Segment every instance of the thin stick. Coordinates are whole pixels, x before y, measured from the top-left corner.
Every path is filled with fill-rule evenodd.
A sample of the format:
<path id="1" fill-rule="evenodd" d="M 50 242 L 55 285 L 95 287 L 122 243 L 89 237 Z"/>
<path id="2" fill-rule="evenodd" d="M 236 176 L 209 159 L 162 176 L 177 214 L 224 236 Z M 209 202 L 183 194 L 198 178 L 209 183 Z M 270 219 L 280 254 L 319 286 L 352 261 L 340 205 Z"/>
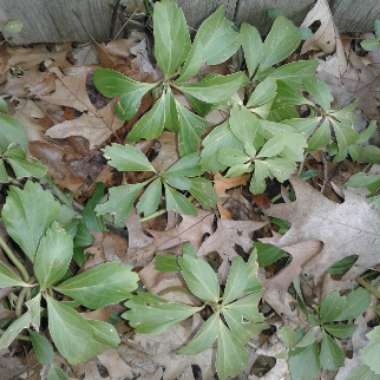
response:
<path id="1" fill-rule="evenodd" d="M 14 254 L 12 251 L 1 236 L 0 237 L 0 247 L 10 260 L 15 266 L 19 271 L 24 281 L 28 282 L 30 278 L 28 273 L 25 267 L 18 259 Z"/>

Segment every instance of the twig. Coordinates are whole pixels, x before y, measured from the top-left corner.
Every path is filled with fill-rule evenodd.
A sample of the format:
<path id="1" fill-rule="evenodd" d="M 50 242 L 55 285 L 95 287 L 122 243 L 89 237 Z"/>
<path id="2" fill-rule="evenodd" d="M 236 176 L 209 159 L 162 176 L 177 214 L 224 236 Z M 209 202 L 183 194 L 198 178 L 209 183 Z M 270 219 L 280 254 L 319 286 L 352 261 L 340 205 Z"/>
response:
<path id="1" fill-rule="evenodd" d="M 14 254 L 7 244 L 4 239 L 0 236 L 0 247 L 7 256 L 9 259 L 15 266 L 19 271 L 24 281 L 28 282 L 30 278 L 28 273 L 24 265 L 18 259 Z"/>
<path id="2" fill-rule="evenodd" d="M 323 170 L 324 178 L 322 186 L 320 192 L 323 194 L 325 190 L 325 188 L 327 184 L 329 179 L 328 172 L 328 164 L 324 153 L 322 151 L 321 156 L 323 166 Z"/>
<path id="3" fill-rule="evenodd" d="M 161 209 L 163 210 L 158 210 L 158 211 L 148 216 L 141 219 L 140 222 L 143 223 L 155 218 L 167 212 L 167 210 L 165 209 Z"/>
<path id="4" fill-rule="evenodd" d="M 17 301 L 15 311 L 17 317 L 21 316 L 22 312 L 22 308 L 28 291 L 28 288 L 23 288 L 20 292 Z"/>

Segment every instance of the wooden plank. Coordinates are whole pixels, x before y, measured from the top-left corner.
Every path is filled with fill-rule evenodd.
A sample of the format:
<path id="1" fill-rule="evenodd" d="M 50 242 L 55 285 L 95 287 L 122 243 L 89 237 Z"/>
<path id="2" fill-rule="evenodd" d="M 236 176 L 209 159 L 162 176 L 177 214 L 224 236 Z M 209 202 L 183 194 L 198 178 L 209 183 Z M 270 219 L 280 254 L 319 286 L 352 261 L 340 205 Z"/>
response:
<path id="1" fill-rule="evenodd" d="M 236 12 L 236 22 L 239 24 L 244 21 L 248 22 L 254 25 L 263 33 L 267 32 L 272 24 L 273 20 L 267 14 L 268 10 L 275 8 L 280 10 L 282 14 L 286 15 L 296 23 L 300 24 L 307 13 L 312 7 L 315 1 L 316 0 L 239 0 Z"/>
<path id="2" fill-rule="evenodd" d="M 18 44 L 40 42 L 86 41 L 90 39 L 89 33 L 94 38 L 99 41 L 107 39 L 109 37 L 113 6 L 116 0 L 0 0 L 1 20 L 20 20 L 23 24 L 23 31 L 12 38 L 12 43 Z"/>
<path id="3" fill-rule="evenodd" d="M 189 25 L 194 28 L 197 28 L 205 18 L 211 14 L 219 5 L 224 5 L 225 9 L 225 13 L 228 18 L 234 19 L 235 13 L 236 4 L 238 0 L 178 0 L 178 4 L 182 7 Z"/>
<path id="4" fill-rule="evenodd" d="M 380 19 L 380 0 L 334 0 L 331 5 L 335 21 L 339 30 L 343 32 L 364 32 L 373 31 L 374 21 L 378 18 Z"/>

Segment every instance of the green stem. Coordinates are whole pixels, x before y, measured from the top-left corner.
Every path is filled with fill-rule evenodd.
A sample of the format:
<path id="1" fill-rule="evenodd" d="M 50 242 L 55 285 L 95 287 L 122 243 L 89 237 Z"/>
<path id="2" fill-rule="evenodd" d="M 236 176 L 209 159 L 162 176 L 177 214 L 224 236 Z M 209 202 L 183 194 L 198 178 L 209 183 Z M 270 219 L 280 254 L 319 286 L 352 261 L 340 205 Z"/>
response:
<path id="1" fill-rule="evenodd" d="M 29 280 L 29 275 L 25 267 L 18 259 L 14 254 L 12 251 L 1 236 L 0 237 L 0 247 L 7 256 L 9 259 L 19 271 L 24 281 L 28 282 Z"/>
<path id="2" fill-rule="evenodd" d="M 20 292 L 17 300 L 15 312 L 17 317 L 19 317 L 22 313 L 22 308 L 29 288 L 23 288 Z"/>
<path id="3" fill-rule="evenodd" d="M 140 222 L 143 223 L 155 218 L 167 212 L 167 210 L 165 209 L 161 209 L 163 210 L 158 210 L 158 211 L 148 216 L 141 219 Z"/>

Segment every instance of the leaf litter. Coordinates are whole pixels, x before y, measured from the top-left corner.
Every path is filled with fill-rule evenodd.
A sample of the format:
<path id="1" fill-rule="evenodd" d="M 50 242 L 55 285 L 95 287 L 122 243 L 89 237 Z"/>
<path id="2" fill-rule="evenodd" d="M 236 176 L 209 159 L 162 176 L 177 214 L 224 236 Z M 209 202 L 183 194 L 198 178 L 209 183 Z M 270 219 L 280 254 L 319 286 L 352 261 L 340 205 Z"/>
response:
<path id="1" fill-rule="evenodd" d="M 268 268 L 260 268 L 259 273 L 264 289 L 261 309 L 275 329 L 287 324 L 307 324 L 295 304 L 309 293 L 306 289 L 298 290 L 297 279 L 305 275 L 313 288 L 310 294 L 317 302 L 332 290 L 348 291 L 355 287 L 359 276 L 369 270 L 376 273 L 379 269 L 380 213 L 362 195 L 334 184 L 339 174 L 323 161 L 324 157 L 316 154 L 305 163 L 315 172 L 310 185 L 300 178 L 293 178 L 280 189 L 273 181 L 265 194 L 265 202 L 247 192 L 249 175 L 230 177 L 215 173 L 213 183 L 217 198 L 217 211 L 197 208 L 195 216 L 172 212 L 158 213 L 155 218 L 141 218 L 134 212 L 120 225 L 105 221 L 110 230 L 91 227 L 92 238 L 84 253 L 87 259 L 83 270 L 102 263 L 116 261 L 132 265 L 138 273 L 143 286 L 153 293 L 189 305 L 198 305 L 199 301 L 185 290 L 183 279 L 176 273 L 160 273 L 155 267 L 154 258 L 171 252 L 179 258 L 183 243 L 191 243 L 199 255 L 208 259 L 224 285 L 233 257 L 248 257 L 258 239 L 280 248 L 290 255 L 290 263 L 278 263 L 274 274 L 268 274 Z M 119 71 L 136 80 L 150 82 L 160 80 L 160 74 L 152 59 L 149 33 L 133 32 L 129 38 L 74 49 L 67 45 L 54 47 L 8 48 L 2 52 L 1 69 L 2 93 L 29 130 L 29 153 L 46 164 L 58 195 L 70 204 L 74 198 L 77 209 L 82 210 L 93 195 L 97 182 L 102 182 L 109 188 L 126 181 L 138 183 L 138 173 L 118 174 L 105 163 L 101 150 L 109 142 L 122 143 L 127 133 L 151 106 L 152 99 L 145 97 L 137 118 L 124 122 L 114 113 L 114 102 L 103 97 L 92 84 L 92 75 L 98 65 Z M 128 330 L 119 348 L 106 351 L 87 363 L 69 368 L 66 363 L 62 366 L 70 371 L 72 378 L 120 380 L 126 378 L 163 379 L 214 379 L 214 352 L 210 348 L 194 356 L 177 355 L 176 351 L 193 337 L 204 319 L 195 315 L 158 336 L 133 333 L 120 319 L 116 325 L 122 331 Z M 378 56 L 371 52 L 364 56 L 353 48 L 352 36 L 339 36 L 326 0 L 319 0 L 301 25 L 308 28 L 318 19 L 321 25 L 318 30 L 305 41 L 300 52 L 301 56 L 319 59 L 318 76 L 330 86 L 336 105 L 344 106 L 358 98 L 358 120 L 354 126 L 360 131 L 365 120 L 379 120 L 378 77 Z M 259 377 L 249 369 L 242 379 L 290 379 L 288 363 L 284 358 L 286 348 L 275 331 L 268 336 L 263 333 L 253 339 L 248 348 L 253 359 L 261 355 L 275 358 L 275 366 Z M 371 307 L 359 321 L 360 329 L 347 346 L 355 353 L 337 373 L 336 379 L 345 379 L 352 370 L 367 370 L 362 363 L 370 322 L 379 321 L 375 295 Z M 151 141 L 137 145 L 145 152 L 158 171 L 166 169 L 179 159 L 175 133 L 167 131 Z M 19 351 L 1 351 L 0 365 L 3 378 L 10 378 L 31 368 L 29 353 L 24 357 Z M 357 261 L 338 280 L 331 278 L 329 270 L 337 262 L 345 260 L 357 254 Z M 209 127 L 222 124 L 227 116 L 219 110 L 212 110 L 207 117 Z M 97 319 L 110 320 L 119 311 L 105 307 L 97 315 Z M 205 65 L 203 72 L 229 73 L 229 66 L 212 67 Z M 315 186 L 315 176 L 331 189 L 323 192 Z M 248 214 L 239 210 L 246 203 L 251 210 L 248 217 L 235 217 Z M 197 107 L 190 97 L 182 101 L 188 107 Z M 95 219 L 93 207 L 88 217 L 92 224 Z M 353 165 L 352 171 L 360 171 L 361 165 Z M 242 202 L 230 202 L 237 195 Z M 330 195 L 335 187 L 339 194 Z M 363 280 L 369 290 L 373 286 Z M 260 207 L 263 203 L 271 207 Z M 214 255 L 218 260 L 209 259 Z"/>

